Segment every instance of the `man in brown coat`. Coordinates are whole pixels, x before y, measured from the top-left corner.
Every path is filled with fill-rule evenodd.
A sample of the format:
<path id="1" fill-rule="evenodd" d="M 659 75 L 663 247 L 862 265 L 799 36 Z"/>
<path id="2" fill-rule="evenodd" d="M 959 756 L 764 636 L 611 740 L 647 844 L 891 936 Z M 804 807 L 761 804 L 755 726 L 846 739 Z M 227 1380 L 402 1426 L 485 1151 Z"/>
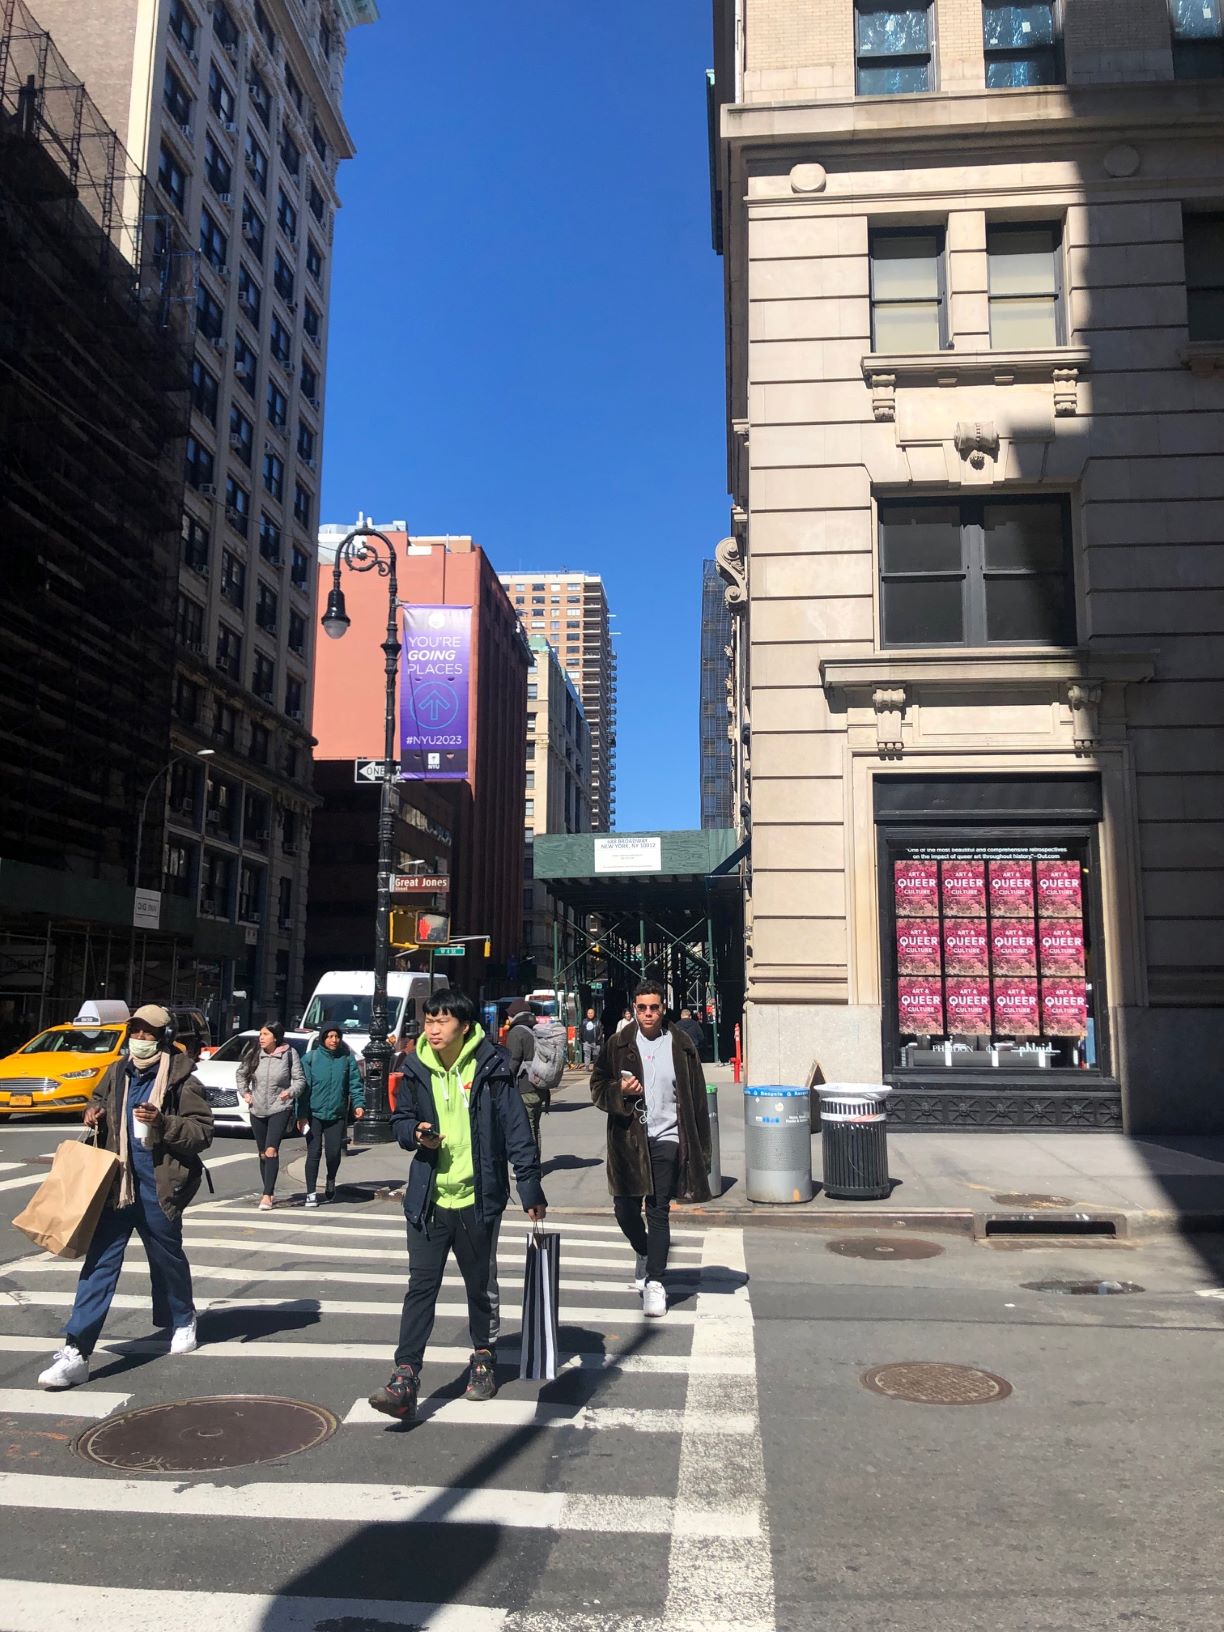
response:
<path id="1" fill-rule="evenodd" d="M 695 1046 L 686 1034 L 666 1022 L 664 989 L 655 981 L 644 980 L 633 994 L 634 1021 L 608 1038 L 591 1073 L 592 1101 L 608 1114 L 607 1171 L 616 1219 L 637 1255 L 635 1283 L 642 1295 L 644 1314 L 656 1317 L 666 1314 L 667 1300 L 663 1281 L 670 1245 L 669 1208 L 673 1196 L 688 1203 L 709 1200 L 710 1125 L 704 1077 Z"/>

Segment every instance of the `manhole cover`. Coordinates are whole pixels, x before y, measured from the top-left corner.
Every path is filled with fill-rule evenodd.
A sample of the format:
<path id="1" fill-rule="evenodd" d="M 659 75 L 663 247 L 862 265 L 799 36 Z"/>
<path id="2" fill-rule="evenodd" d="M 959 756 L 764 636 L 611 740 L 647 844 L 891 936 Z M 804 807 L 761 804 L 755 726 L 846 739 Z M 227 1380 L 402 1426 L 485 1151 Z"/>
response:
<path id="1" fill-rule="evenodd" d="M 902 1362 L 875 1367 L 863 1373 L 860 1380 L 869 1389 L 890 1398 L 907 1402 L 946 1405 L 966 1405 L 995 1402 L 1012 1394 L 1012 1386 L 1001 1377 L 975 1367 L 939 1362 Z"/>
<path id="2" fill-rule="evenodd" d="M 1079 1281 L 1054 1279 L 1021 1284 L 1023 1290 L 1065 1295 L 1113 1295 L 1138 1293 L 1144 1290 L 1140 1284 L 1114 1280 L 1087 1280 Z"/>
<path id="3" fill-rule="evenodd" d="M 1024 1193 L 1005 1193 L 992 1196 L 993 1201 L 1001 1205 L 1029 1210 L 1050 1209 L 1072 1209 L 1076 1204 L 1072 1199 L 1058 1196 Z"/>
<path id="4" fill-rule="evenodd" d="M 869 1236 L 836 1239 L 827 1243 L 827 1250 L 835 1254 L 852 1258 L 880 1260 L 911 1260 L 931 1258 L 943 1254 L 943 1247 L 931 1242 L 914 1239 L 884 1239 Z"/>
<path id="5" fill-rule="evenodd" d="M 75 1449 L 86 1459 L 115 1470 L 142 1472 L 202 1472 L 277 1460 L 313 1448 L 327 1440 L 338 1428 L 338 1418 L 320 1406 L 278 1397 L 231 1395 L 162 1403 L 111 1417 L 87 1429 L 77 1440 Z"/>

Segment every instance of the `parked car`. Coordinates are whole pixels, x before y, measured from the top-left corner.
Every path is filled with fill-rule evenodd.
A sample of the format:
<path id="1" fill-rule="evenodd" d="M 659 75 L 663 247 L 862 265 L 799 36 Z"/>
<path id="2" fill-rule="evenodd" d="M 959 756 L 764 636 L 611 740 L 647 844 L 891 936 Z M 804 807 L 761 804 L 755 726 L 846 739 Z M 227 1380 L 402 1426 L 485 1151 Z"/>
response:
<path id="1" fill-rule="evenodd" d="M 170 1007 L 172 1035 L 175 1043 L 182 1046 L 193 1060 L 198 1060 L 203 1052 L 211 1047 L 211 1035 L 207 1020 L 202 1010 L 195 1007 Z"/>
<path id="2" fill-rule="evenodd" d="M 213 1109 L 214 1127 L 218 1130 L 250 1132 L 250 1109 L 237 1090 L 237 1068 L 245 1051 L 260 1033 L 255 1028 L 235 1033 L 208 1056 L 200 1059 L 195 1068 L 196 1077 L 201 1083 Z M 286 1031 L 285 1040 L 301 1057 L 315 1040 L 316 1033 L 308 1031 Z M 289 1136 L 296 1136 L 297 1130 L 295 1125 L 288 1130 Z"/>
<path id="3" fill-rule="evenodd" d="M 125 1003 L 115 1000 L 98 1000 L 85 1003 L 74 1021 L 49 1027 L 0 1061 L 0 1116 L 46 1112 L 80 1118 L 104 1072 L 121 1055 L 129 1014 Z"/>

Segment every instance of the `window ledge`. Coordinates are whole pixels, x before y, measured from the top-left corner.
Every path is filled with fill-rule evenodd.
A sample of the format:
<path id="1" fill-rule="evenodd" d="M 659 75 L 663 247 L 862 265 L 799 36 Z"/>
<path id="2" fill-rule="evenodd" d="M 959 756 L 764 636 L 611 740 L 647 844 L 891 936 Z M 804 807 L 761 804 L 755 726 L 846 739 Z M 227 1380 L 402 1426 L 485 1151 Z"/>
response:
<path id="1" fill-rule="evenodd" d="M 1193 374 L 1199 376 L 1210 376 L 1216 373 L 1224 372 L 1224 340 L 1190 342 L 1177 351 L 1179 362 Z"/>
<path id="2" fill-rule="evenodd" d="M 1058 417 L 1077 413 L 1076 386 L 1090 363 L 1090 351 L 1083 347 L 1060 347 L 972 352 L 943 351 L 899 354 L 868 353 L 861 359 L 862 374 L 872 393 L 874 417 L 884 421 L 895 420 L 895 394 L 897 385 L 947 387 L 968 384 L 1050 383 L 1054 388 L 1054 409 Z"/>
<path id="3" fill-rule="evenodd" d="M 909 684 L 924 685 L 1004 684 L 1014 687 L 1070 682 L 1089 685 L 1111 682 L 1139 682 L 1151 679 L 1155 671 L 1154 655 L 1148 652 L 1095 651 L 1085 648 L 998 648 L 990 652 L 965 648 L 905 649 L 821 660 L 820 679 L 826 692 L 841 690 L 846 692 Z"/>

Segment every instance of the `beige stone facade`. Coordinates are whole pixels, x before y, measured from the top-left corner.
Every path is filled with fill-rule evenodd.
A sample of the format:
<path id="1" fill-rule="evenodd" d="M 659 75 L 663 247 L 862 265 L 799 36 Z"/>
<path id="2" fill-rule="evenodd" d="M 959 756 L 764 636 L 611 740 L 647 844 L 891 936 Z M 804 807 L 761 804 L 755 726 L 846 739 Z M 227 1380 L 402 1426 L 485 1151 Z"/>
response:
<path id="1" fill-rule="evenodd" d="M 856 95 L 856 7 L 848 0 L 722 0 L 714 7 L 719 134 L 713 157 L 725 265 L 733 534 L 717 554 L 743 612 L 737 641 L 741 794 L 752 814 L 746 1039 L 750 1081 L 804 1082 L 817 1062 L 826 1080 L 893 1081 L 916 1123 L 1106 1127 L 1120 1114 L 1132 1130 L 1224 1128 L 1224 820 L 1224 328 L 1202 269 L 1204 245 L 1224 244 L 1224 80 L 1175 78 L 1166 0 L 1094 0 L 1053 8 L 1059 83 L 988 90 L 981 3 L 935 0 L 928 12 L 931 90 L 907 95 Z M 976 1071 L 951 1058 L 954 1027 L 930 1024 L 907 1046 L 899 1028 L 892 869 L 910 830 L 934 855 L 1080 843 L 1092 1027 L 1042 1056 L 1034 1039 L 1030 1074 L 1000 1070 L 998 1013 L 957 1048 L 975 1050 Z M 1060 513 L 1065 564 L 1014 594 L 1027 607 L 1012 620 L 990 551 Z M 938 322 L 939 340 L 923 349 L 872 342 L 889 323 L 890 255 L 920 256 L 928 233 L 932 281 L 900 322 Z M 963 628 L 941 640 L 948 590 L 921 555 L 962 548 Z M 1047 635 L 1013 638 L 1044 597 Z M 1026 571 L 1047 545 L 1019 545 Z"/>

